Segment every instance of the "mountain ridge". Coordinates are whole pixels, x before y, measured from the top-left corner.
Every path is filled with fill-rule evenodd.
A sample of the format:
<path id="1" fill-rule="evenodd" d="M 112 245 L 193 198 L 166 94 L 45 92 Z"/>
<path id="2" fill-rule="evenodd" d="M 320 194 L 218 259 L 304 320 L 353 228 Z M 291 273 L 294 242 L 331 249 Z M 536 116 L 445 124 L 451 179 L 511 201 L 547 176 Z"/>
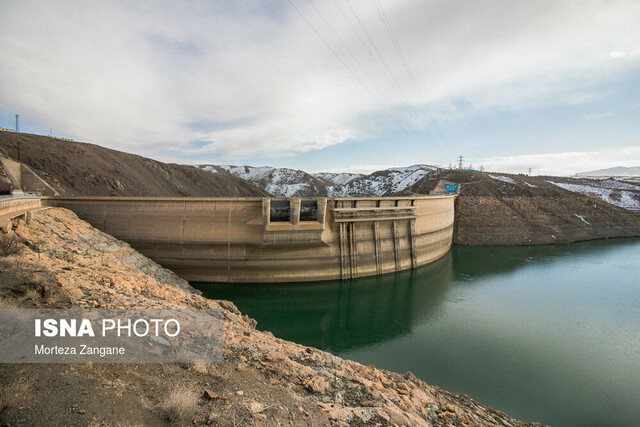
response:
<path id="1" fill-rule="evenodd" d="M 640 176 L 640 166 L 626 167 L 620 166 L 615 167 L 584 172 L 578 173 L 577 172 L 576 176 L 626 176 Z"/>
<path id="2" fill-rule="evenodd" d="M 230 176 L 216 175 L 201 170 L 193 166 L 165 163 L 137 155 L 110 149 L 91 143 L 68 141 L 41 135 L 0 131 L 0 155 L 24 164 L 30 168 L 62 195 L 93 196 L 137 196 L 182 197 L 197 196 L 204 197 L 243 196 L 247 197 L 268 196 L 269 194 L 245 181 Z"/>
<path id="3" fill-rule="evenodd" d="M 222 165 L 214 165 L 204 164 L 197 167 L 210 172 L 224 174 L 246 180 L 250 183 L 278 197 L 380 197 L 400 191 L 426 177 L 431 176 L 439 170 L 436 166 L 424 165 L 414 165 L 406 167 L 396 167 L 374 172 L 368 175 L 352 173 L 331 173 L 323 172 L 311 174 L 301 170 L 286 168 Z"/>

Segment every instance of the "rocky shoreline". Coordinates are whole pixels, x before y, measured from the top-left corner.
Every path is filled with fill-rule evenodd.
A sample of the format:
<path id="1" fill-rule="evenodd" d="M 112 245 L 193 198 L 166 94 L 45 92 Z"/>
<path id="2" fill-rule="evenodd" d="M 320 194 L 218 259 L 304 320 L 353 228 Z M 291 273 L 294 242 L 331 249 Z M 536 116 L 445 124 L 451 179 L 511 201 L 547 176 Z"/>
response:
<path id="1" fill-rule="evenodd" d="M 66 365 L 0 365 L 0 382 L 4 406 L 0 406 L 0 421 L 9 425 L 38 425 L 62 423 L 69 425 L 145 425 L 182 424 L 247 425 L 500 425 L 511 426 L 530 425 L 476 402 L 470 398 L 428 385 L 410 373 L 401 375 L 342 359 L 322 351 L 276 338 L 270 333 L 257 330 L 255 321 L 241 314 L 231 302 L 208 300 L 171 272 L 161 267 L 114 238 L 95 229 L 65 209 L 50 209 L 35 214 L 29 224 L 18 219 L 14 233 L 20 238 L 20 252 L 0 258 L 0 303 L 2 307 L 191 308 L 221 308 L 224 313 L 224 362 L 220 364 L 161 365 L 153 364 L 131 365 L 100 364 Z"/>

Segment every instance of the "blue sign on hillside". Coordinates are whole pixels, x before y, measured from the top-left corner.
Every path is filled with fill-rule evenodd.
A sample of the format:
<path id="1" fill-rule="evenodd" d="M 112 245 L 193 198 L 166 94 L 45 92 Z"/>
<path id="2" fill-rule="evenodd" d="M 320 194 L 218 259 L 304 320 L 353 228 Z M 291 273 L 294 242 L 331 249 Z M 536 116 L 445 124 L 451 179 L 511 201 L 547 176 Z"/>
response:
<path id="1" fill-rule="evenodd" d="M 459 184 L 450 183 L 446 183 L 445 185 L 444 183 L 445 189 L 448 193 L 454 193 L 458 191 L 458 188 Z"/>

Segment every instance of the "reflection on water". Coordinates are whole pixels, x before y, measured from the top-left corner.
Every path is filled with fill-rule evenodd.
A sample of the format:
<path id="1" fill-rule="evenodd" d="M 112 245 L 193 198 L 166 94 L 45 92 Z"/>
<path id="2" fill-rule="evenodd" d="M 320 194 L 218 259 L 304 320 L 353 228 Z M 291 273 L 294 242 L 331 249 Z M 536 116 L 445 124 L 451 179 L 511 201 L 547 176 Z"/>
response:
<path id="1" fill-rule="evenodd" d="M 390 340 L 409 333 L 414 325 L 427 318 L 436 314 L 453 280 L 452 257 L 451 252 L 438 261 L 422 268 L 399 273 L 349 280 L 312 283 L 270 285 L 258 284 L 195 284 L 207 297 L 231 300 L 245 313 L 257 320 L 259 329 L 271 331 L 279 337 L 334 352 L 339 352 Z"/>
<path id="2" fill-rule="evenodd" d="M 517 417 L 558 425 L 640 425 L 638 401 L 640 394 L 640 334 L 640 241 L 632 239 L 549 246 L 506 248 L 456 247 L 439 261 L 416 270 L 356 280 L 282 285 L 196 284 L 208 297 L 233 300 L 242 312 L 256 319 L 259 329 L 272 331 L 276 336 L 330 351 L 345 357 L 399 372 L 411 371 L 428 382 L 466 394 Z"/>

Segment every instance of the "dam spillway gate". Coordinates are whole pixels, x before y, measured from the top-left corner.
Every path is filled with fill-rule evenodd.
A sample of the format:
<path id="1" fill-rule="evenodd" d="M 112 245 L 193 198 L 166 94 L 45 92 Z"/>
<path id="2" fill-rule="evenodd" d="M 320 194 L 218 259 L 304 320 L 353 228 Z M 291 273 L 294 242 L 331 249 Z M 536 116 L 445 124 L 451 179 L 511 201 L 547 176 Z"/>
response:
<path id="1" fill-rule="evenodd" d="M 145 255 L 189 281 L 217 282 L 288 282 L 346 279 L 377 275 L 419 267 L 443 256 L 450 248 L 453 235 L 455 195 L 383 198 L 161 198 L 139 197 L 44 197 L 42 205 L 68 208 L 95 227 L 126 242 Z"/>

